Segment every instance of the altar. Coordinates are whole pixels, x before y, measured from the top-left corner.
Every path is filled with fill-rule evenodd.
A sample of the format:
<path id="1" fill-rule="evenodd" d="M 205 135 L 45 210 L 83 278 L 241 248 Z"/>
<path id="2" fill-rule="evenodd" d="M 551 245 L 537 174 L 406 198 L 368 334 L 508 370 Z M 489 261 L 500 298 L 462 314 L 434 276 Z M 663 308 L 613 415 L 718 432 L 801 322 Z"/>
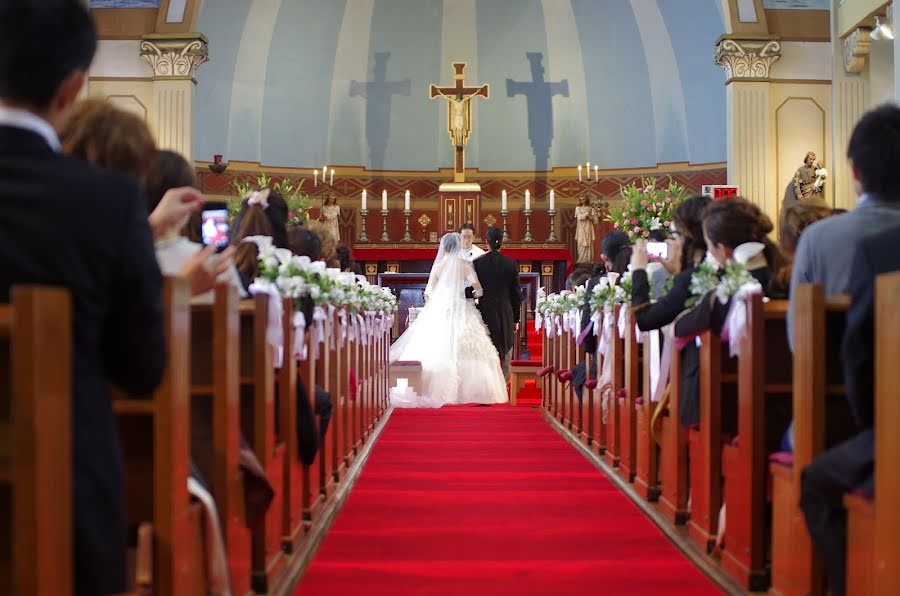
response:
<path id="1" fill-rule="evenodd" d="M 378 284 L 381 274 L 426 274 L 430 271 L 438 249 L 437 243 L 383 242 L 381 243 L 355 243 L 352 248 L 354 260 L 361 265 L 364 273 L 371 283 Z M 501 253 L 517 261 L 519 274 L 534 274 L 535 281 L 549 293 L 563 289 L 566 276 L 571 272 L 573 264 L 571 251 L 563 243 L 512 242 L 503 245 Z M 485 248 L 484 242 L 476 240 L 476 245 Z"/>

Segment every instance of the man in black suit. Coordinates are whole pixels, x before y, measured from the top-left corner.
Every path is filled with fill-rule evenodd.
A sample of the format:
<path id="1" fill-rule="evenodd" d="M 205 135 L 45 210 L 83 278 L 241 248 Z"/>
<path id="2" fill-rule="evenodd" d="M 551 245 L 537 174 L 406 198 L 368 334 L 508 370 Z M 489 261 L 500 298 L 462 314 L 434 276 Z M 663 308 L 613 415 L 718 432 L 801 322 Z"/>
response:
<path id="1" fill-rule="evenodd" d="M 856 436 L 832 448 L 815 459 L 802 473 L 800 502 L 812 539 L 825 567 L 831 593 L 837 596 L 846 593 L 846 550 L 847 520 L 842 501 L 845 493 L 858 490 L 873 494 L 874 448 L 874 335 L 875 279 L 878 275 L 900 270 L 900 254 L 897 250 L 897 243 L 900 238 L 900 227 L 894 227 L 859 240 L 851 268 L 849 288 L 852 297 L 842 348 L 845 387 L 859 432 Z M 895 200 L 900 199 L 900 189 L 895 185 L 894 176 L 900 166 L 900 108 L 879 109 L 865 115 L 855 129 L 849 144 L 848 155 L 855 180 L 863 192 Z"/>
<path id="2" fill-rule="evenodd" d="M 515 342 L 520 316 L 521 297 L 518 276 L 518 268 L 516 262 L 500 253 L 503 239 L 502 231 L 493 227 L 487 232 L 487 241 L 491 251 L 473 260 L 474 267 L 484 292 L 479 299 L 478 308 L 487 327 L 493 344 L 497 349 L 505 379 L 509 380 L 510 359 Z"/>
<path id="3" fill-rule="evenodd" d="M 147 394 L 159 384 L 165 363 L 160 277 L 145 206 L 135 179 L 107 173 L 60 154 L 56 131 L 79 94 L 96 46 L 96 31 L 84 2 L 77 0 L 42 0 L 38 2 L 12 1 L 0 3 L 0 301 L 8 303 L 11 288 L 19 283 L 67 287 L 73 298 L 73 445 L 76 590 L 80 594 L 111 594 L 126 590 L 125 532 L 122 463 L 109 387 L 111 381 L 129 393 Z"/>

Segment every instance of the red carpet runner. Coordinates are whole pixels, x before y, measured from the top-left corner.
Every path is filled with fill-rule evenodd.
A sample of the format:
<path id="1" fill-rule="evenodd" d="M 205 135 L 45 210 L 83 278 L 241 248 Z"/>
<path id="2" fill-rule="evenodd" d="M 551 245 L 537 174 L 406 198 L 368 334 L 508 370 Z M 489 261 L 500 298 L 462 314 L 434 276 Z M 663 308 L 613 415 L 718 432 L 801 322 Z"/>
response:
<path id="1" fill-rule="evenodd" d="M 361 476 L 296 591 L 297 595 L 403 594 L 508 595 L 539 594 L 716 594 L 720 593 L 622 493 L 548 425 L 537 411 L 529 408 L 459 407 L 436 410 L 395 410 L 374 449 Z"/>

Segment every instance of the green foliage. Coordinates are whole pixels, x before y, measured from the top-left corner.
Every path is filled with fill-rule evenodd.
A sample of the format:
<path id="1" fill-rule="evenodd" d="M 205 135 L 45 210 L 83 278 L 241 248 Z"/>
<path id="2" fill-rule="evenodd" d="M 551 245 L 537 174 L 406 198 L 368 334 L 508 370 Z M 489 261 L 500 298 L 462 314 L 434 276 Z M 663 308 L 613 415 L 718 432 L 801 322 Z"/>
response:
<path id="1" fill-rule="evenodd" d="M 674 210 L 680 202 L 686 198 L 687 194 L 685 187 L 675 182 L 669 177 L 667 186 L 657 188 L 657 180 L 653 178 L 641 178 L 641 186 L 634 184 L 622 187 L 620 192 L 624 205 L 610 208 L 607 220 L 613 223 L 614 228 L 627 233 L 632 242 L 649 238 L 651 230 L 661 229 L 668 231 L 672 221 Z"/>
<path id="2" fill-rule="evenodd" d="M 295 182 L 286 177 L 273 183 L 273 179 L 262 172 L 257 178 L 247 175 L 235 178 L 232 183 L 235 195 L 228 202 L 229 214 L 232 219 L 240 212 L 242 202 L 245 197 L 254 191 L 269 188 L 281 194 L 287 203 L 288 211 L 287 227 L 293 227 L 301 224 L 309 219 L 309 210 L 312 204 L 312 199 L 306 194 L 301 191 L 305 178 Z"/>

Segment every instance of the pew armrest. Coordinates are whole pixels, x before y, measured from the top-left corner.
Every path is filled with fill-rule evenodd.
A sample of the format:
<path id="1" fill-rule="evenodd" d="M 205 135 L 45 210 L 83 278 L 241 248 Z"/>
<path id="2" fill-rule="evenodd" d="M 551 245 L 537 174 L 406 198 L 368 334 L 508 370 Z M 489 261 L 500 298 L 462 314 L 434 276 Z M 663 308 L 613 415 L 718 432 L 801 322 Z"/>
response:
<path id="1" fill-rule="evenodd" d="M 537 376 L 544 377 L 554 372 L 556 368 L 552 365 L 549 365 L 542 368 L 537 371 Z"/>

